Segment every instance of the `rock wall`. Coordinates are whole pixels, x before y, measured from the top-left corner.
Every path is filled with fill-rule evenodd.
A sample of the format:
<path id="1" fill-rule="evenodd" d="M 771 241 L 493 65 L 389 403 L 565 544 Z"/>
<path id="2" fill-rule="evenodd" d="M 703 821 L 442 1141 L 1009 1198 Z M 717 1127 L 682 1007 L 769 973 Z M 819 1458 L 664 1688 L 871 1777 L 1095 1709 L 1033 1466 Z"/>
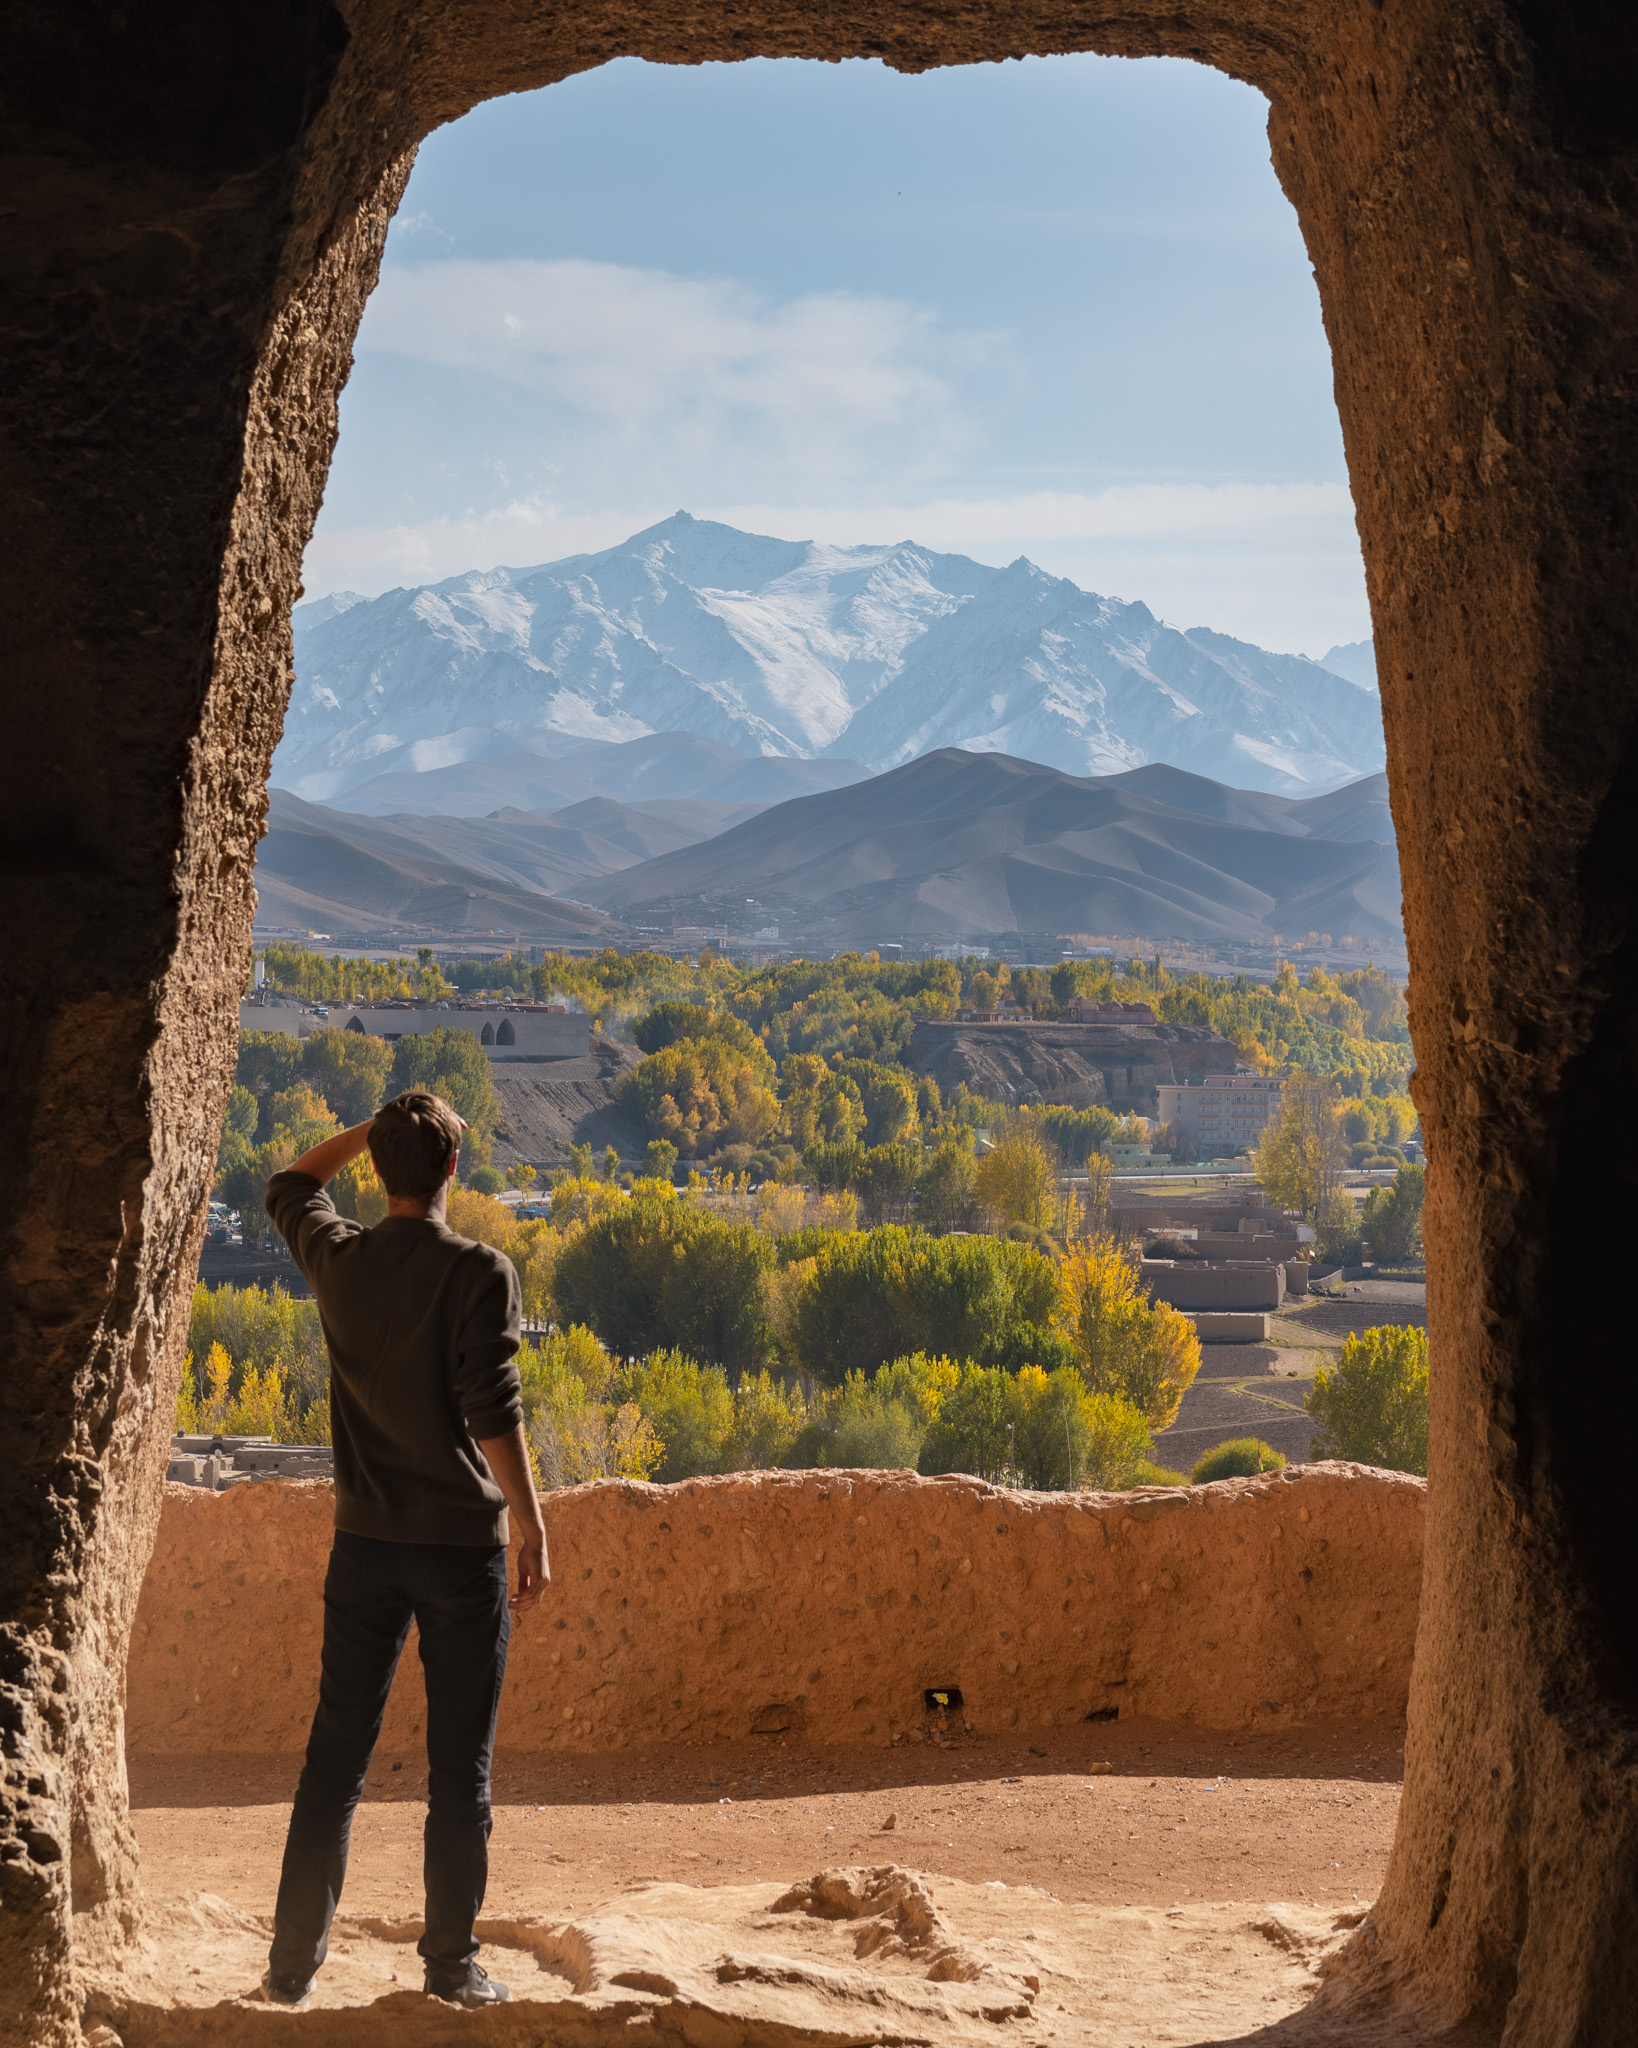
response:
<path id="1" fill-rule="evenodd" d="M 554 1584 L 543 1606 L 516 1628 L 498 1741 L 510 1749 L 602 1749 L 653 1740 L 799 1732 L 818 1741 L 884 1743 L 927 1722 L 926 1690 L 959 1688 L 967 1724 L 983 1731 L 1062 1725 L 1113 1713 L 1232 1728 L 1259 1721 L 1404 1714 L 1420 1594 L 1424 1481 L 1348 1465 L 1325 1464 L 1187 1490 L 1080 1496 L 1006 1493 L 975 1480 L 866 1472 L 740 1474 L 661 1487 L 605 1481 L 552 1495 L 547 1508 Z M 333 1495 L 325 1483 L 271 1481 L 217 1495 L 170 1486 L 137 1617 L 128 1677 L 127 1742 L 132 1754 L 298 1753 L 304 1746 L 316 1690 Z M 389 1752 L 421 1744 L 423 1696 L 417 1663 L 406 1651 L 381 1740 Z"/>

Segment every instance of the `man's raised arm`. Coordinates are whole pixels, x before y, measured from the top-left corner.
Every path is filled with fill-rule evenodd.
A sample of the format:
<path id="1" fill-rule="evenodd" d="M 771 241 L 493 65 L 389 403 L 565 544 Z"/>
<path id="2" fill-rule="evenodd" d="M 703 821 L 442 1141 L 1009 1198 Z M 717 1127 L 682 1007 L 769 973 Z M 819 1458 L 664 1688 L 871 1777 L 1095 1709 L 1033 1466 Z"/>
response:
<path id="1" fill-rule="evenodd" d="M 371 1120 L 367 1120 L 322 1141 L 296 1158 L 286 1170 L 307 1176 L 324 1185 L 345 1166 L 363 1154 L 367 1147 Z"/>

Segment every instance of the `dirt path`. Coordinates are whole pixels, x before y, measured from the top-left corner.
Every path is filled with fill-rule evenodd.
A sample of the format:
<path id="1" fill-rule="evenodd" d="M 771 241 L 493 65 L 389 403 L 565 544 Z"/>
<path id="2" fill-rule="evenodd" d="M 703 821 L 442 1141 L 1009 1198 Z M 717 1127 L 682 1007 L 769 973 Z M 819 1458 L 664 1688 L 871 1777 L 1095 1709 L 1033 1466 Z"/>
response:
<path id="1" fill-rule="evenodd" d="M 1375 1897 L 1398 1812 L 1402 1730 L 1388 1723 L 1332 1725 L 1232 1737 L 1127 1721 L 1017 1739 L 956 1737 L 949 1748 L 835 1749 L 780 1742 L 665 1747 L 588 1757 L 500 1757 L 489 1913 L 565 1913 L 642 1880 L 710 1886 L 792 1880 L 831 1864 L 893 1862 L 977 1884 L 1035 1885 L 1066 1903 L 1164 1907 L 1209 1901 L 1286 1901 L 1343 1907 Z M 260 1758 L 134 1759 L 129 1772 L 146 1885 L 155 1894 L 205 1890 L 249 1911 L 267 1911 L 274 1893 L 296 1762 Z M 420 1910 L 424 1763 L 416 1758 L 379 1757 L 356 1825 L 346 1904 L 350 1913 L 411 1914 Z"/>

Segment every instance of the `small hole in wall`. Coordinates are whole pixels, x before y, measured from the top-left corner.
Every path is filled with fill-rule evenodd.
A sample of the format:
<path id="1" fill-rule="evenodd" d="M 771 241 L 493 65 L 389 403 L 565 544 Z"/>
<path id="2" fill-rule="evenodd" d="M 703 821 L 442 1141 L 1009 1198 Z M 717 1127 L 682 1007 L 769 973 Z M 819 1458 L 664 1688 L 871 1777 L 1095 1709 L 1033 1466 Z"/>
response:
<path id="1" fill-rule="evenodd" d="M 1119 1719 L 1119 1709 L 1115 1705 L 1093 1709 L 1085 1717 L 1086 1722 L 1113 1722 Z"/>
<path id="2" fill-rule="evenodd" d="M 963 1705 L 962 1693 L 958 1687 L 928 1688 L 924 1694 L 926 1710 L 931 1713 L 958 1711 Z"/>

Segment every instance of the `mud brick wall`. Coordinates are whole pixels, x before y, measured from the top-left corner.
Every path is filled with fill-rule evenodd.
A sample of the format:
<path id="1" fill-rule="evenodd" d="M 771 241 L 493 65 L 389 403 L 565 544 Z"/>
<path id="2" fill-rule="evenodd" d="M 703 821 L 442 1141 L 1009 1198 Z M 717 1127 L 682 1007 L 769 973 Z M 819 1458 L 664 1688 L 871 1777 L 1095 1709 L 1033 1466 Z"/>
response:
<path id="1" fill-rule="evenodd" d="M 1324 1464 L 1184 1490 L 1077 1496 L 1007 1493 L 973 1480 L 862 1472 L 740 1474 L 661 1487 L 605 1481 L 554 1494 L 547 1504 L 554 1581 L 543 1606 L 516 1627 L 498 1740 L 507 1749 L 601 1750 L 645 1741 L 795 1732 L 820 1741 L 882 1743 L 925 1724 L 927 1689 L 959 1687 L 968 1724 L 981 1731 L 1061 1726 L 1111 1712 L 1226 1729 L 1275 1720 L 1404 1715 L 1420 1595 L 1424 1481 L 1348 1465 Z M 332 1492 L 325 1483 L 271 1481 L 217 1495 L 171 1486 L 137 1616 L 128 1682 L 127 1743 L 132 1754 L 296 1753 L 303 1747 L 316 1691 Z M 390 1752 L 420 1745 L 424 1698 L 411 1638 L 381 1738 Z"/>

